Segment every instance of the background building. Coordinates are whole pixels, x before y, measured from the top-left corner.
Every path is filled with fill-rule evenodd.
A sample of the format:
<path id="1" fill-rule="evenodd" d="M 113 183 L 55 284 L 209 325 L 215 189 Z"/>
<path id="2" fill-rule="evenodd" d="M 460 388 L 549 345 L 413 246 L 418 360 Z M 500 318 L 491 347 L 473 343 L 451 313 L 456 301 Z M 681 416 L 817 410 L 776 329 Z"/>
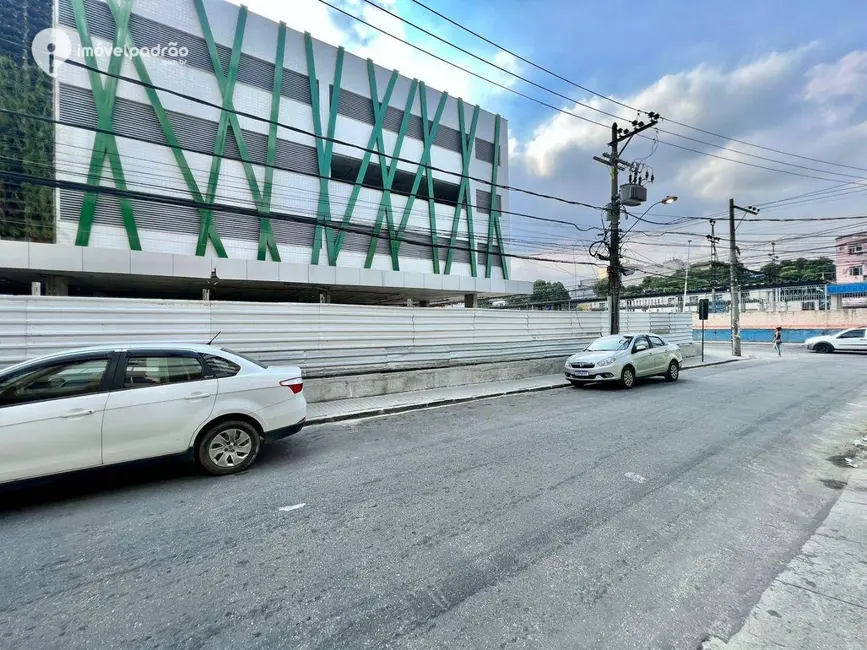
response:
<path id="1" fill-rule="evenodd" d="M 844 283 L 863 282 L 867 263 L 867 233 L 857 233 L 835 238 L 835 245 L 836 283 Z"/>
<path id="2" fill-rule="evenodd" d="M 107 290 L 110 295 L 186 294 L 204 287 L 231 297 L 243 296 L 383 302 L 436 299 L 456 294 L 529 294 L 531 284 L 511 281 L 504 242 L 509 241 L 508 193 L 491 188 L 509 184 L 506 120 L 404 77 L 221 0 L 57 0 L 57 26 L 70 41 L 70 59 L 60 65 L 54 87 L 56 100 L 54 247 L 49 254 L 31 244 L 26 255 L 5 241 L 4 274 L 25 281 L 54 270 L 54 292 Z"/>

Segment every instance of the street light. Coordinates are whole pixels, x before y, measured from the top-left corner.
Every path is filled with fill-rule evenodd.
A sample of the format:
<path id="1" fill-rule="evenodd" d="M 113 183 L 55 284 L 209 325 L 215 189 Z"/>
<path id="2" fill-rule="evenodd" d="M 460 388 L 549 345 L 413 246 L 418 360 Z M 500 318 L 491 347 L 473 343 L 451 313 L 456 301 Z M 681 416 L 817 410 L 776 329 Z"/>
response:
<path id="1" fill-rule="evenodd" d="M 625 231 L 622 236 L 623 237 L 631 231 L 639 221 L 642 221 L 644 216 L 655 206 L 661 204 L 669 205 L 677 201 L 679 197 L 672 195 L 667 195 L 662 199 L 652 204 L 638 217 L 634 217 L 635 221 L 630 228 Z"/>

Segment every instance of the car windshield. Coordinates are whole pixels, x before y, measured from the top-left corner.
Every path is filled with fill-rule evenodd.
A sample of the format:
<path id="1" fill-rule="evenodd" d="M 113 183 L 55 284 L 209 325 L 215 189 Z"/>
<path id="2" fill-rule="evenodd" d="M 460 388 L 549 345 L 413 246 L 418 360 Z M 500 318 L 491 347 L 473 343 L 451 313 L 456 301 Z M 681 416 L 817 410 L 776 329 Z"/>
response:
<path id="1" fill-rule="evenodd" d="M 610 336 L 597 339 L 586 348 L 586 351 L 619 351 L 627 348 L 632 338 L 633 337 L 617 336 Z"/>
<path id="2" fill-rule="evenodd" d="M 222 351 L 240 358 L 261 368 L 267 368 L 268 365 L 260 361 L 253 359 L 246 355 L 230 349 L 226 348 L 218 348 L 222 350 Z"/>

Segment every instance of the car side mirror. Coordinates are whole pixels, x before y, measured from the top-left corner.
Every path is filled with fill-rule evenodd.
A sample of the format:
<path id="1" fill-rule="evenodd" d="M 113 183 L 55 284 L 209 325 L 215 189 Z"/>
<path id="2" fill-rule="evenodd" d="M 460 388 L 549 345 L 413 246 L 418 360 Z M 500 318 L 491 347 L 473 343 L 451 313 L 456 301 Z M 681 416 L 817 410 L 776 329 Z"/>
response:
<path id="1" fill-rule="evenodd" d="M 635 352 L 639 352 L 644 351 L 648 349 L 647 345 L 642 343 L 638 343 L 640 344 L 636 344 L 634 351 Z"/>

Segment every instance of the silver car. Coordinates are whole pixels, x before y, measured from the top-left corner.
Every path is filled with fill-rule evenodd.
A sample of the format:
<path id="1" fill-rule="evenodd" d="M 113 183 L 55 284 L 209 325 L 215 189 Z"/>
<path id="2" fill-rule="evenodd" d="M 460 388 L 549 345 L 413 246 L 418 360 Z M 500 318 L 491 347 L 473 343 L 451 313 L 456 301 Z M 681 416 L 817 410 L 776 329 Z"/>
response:
<path id="1" fill-rule="evenodd" d="M 657 375 L 663 376 L 670 382 L 678 379 L 683 356 L 678 345 L 667 342 L 658 335 L 645 333 L 637 333 L 630 335 L 615 335 L 602 337 L 594 341 L 583 351 L 569 357 L 565 365 L 565 376 L 575 387 L 592 382 L 617 381 L 625 388 L 632 388 L 637 378 Z"/>

